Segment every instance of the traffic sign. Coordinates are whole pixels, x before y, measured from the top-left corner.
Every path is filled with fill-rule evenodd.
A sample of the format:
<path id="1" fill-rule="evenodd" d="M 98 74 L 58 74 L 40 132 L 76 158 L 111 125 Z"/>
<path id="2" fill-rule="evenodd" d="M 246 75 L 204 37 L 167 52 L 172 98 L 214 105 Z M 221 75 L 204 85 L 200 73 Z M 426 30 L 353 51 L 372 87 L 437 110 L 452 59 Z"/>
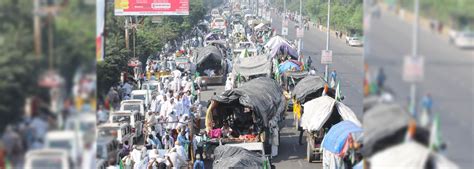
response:
<path id="1" fill-rule="evenodd" d="M 422 81 L 424 77 L 424 57 L 418 57 L 406 56 L 404 57 L 403 72 L 403 80 L 407 82 L 413 83 Z"/>
<path id="2" fill-rule="evenodd" d="M 322 50 L 321 63 L 322 64 L 332 64 L 332 50 Z"/>
<path id="3" fill-rule="evenodd" d="M 304 34 L 304 29 L 301 28 L 297 28 L 296 33 L 297 38 L 303 38 Z"/>
<path id="4" fill-rule="evenodd" d="M 282 35 L 286 36 L 287 34 L 288 36 L 288 28 L 286 27 L 282 27 Z"/>

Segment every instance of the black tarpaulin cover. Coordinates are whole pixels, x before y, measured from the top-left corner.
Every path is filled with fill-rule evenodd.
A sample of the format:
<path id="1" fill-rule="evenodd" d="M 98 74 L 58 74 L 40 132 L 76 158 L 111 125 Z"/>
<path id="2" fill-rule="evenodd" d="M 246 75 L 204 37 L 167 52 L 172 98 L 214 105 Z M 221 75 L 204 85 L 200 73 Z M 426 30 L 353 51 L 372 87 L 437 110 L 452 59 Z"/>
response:
<path id="1" fill-rule="evenodd" d="M 214 62 L 220 62 L 223 58 L 223 56 L 221 52 L 217 47 L 211 45 L 209 46 L 208 46 L 200 48 L 197 49 L 194 56 L 194 63 L 196 64 L 200 64 L 204 62 L 205 60 L 210 59 Z"/>
<path id="2" fill-rule="evenodd" d="M 292 97 L 294 97 L 298 102 L 303 103 L 305 102 L 305 97 L 317 91 L 318 89 L 323 88 L 325 83 L 326 83 L 322 77 L 310 75 L 311 76 L 307 76 L 297 83 L 294 88 L 292 92 Z"/>
<path id="3" fill-rule="evenodd" d="M 213 168 L 216 169 L 239 168 L 262 168 L 264 163 L 264 159 L 262 155 L 250 151 L 240 147 L 222 145 L 215 148 L 214 153 L 214 157 Z"/>
<path id="4" fill-rule="evenodd" d="M 267 77 L 261 77 L 249 81 L 243 84 L 241 87 L 226 91 L 220 95 L 217 95 L 212 98 L 212 100 L 223 103 L 230 103 L 236 100 L 243 106 L 251 108 L 255 113 L 257 117 L 257 125 L 267 127 L 269 127 L 269 122 L 273 117 L 277 117 L 284 113 L 286 106 L 286 99 L 283 94 L 283 91 L 280 87 L 274 80 Z"/>

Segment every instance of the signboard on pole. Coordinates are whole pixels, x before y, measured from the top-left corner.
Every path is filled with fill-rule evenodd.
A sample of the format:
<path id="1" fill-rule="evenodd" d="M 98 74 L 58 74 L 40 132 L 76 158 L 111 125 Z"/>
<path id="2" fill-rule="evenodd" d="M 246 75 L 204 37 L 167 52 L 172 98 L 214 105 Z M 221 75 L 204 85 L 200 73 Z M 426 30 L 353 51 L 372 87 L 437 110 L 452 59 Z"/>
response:
<path id="1" fill-rule="evenodd" d="M 296 33 L 297 38 L 303 38 L 304 34 L 304 29 L 301 28 L 297 28 Z"/>
<path id="2" fill-rule="evenodd" d="M 104 59 L 105 52 L 104 47 L 105 40 L 104 39 L 105 18 L 105 10 L 106 6 L 105 1 L 97 1 L 96 8 L 96 61 L 103 61 Z"/>
<path id="3" fill-rule="evenodd" d="M 404 58 L 403 69 L 403 80 L 407 82 L 413 83 L 422 81 L 424 77 L 424 58 L 420 56 L 420 57 L 405 56 Z"/>
<path id="4" fill-rule="evenodd" d="M 287 34 L 288 36 L 288 28 L 286 27 L 282 27 L 282 35 L 286 36 Z"/>
<path id="5" fill-rule="evenodd" d="M 322 64 L 332 64 L 332 50 L 322 50 L 321 63 Z"/>
<path id="6" fill-rule="evenodd" d="M 161 0 L 157 1 L 139 0 L 115 0 L 115 5 L 114 10 L 116 16 L 146 16 L 167 15 L 189 15 L 189 0 Z"/>

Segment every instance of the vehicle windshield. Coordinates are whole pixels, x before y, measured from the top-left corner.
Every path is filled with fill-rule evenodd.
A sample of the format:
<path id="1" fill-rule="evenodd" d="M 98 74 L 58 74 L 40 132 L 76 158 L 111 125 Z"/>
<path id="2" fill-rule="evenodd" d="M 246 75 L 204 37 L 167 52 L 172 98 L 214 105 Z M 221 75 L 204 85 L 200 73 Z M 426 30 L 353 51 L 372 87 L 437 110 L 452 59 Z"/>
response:
<path id="1" fill-rule="evenodd" d="M 145 100 L 145 95 L 133 95 L 132 98 L 133 99 Z"/>
<path id="2" fill-rule="evenodd" d="M 90 123 L 84 122 L 80 124 L 80 130 L 83 131 L 92 131 L 94 130 L 96 126 L 95 123 Z"/>
<path id="3" fill-rule="evenodd" d="M 224 20 L 222 19 L 215 19 L 215 22 L 220 23 L 220 22 L 224 22 Z"/>
<path id="4" fill-rule="evenodd" d="M 51 140 L 53 141 L 49 141 L 49 147 L 52 148 L 57 148 L 66 150 L 70 151 L 72 148 L 71 142 L 68 140 Z"/>
<path id="5" fill-rule="evenodd" d="M 140 105 L 138 104 L 126 104 L 123 106 L 123 110 L 138 111 L 140 111 Z"/>
<path id="6" fill-rule="evenodd" d="M 131 123 L 131 121 L 130 116 L 122 115 L 113 115 L 112 118 L 112 122 L 116 123 L 119 122 L 124 122 Z"/>
<path id="7" fill-rule="evenodd" d="M 99 130 L 98 135 L 101 136 L 112 136 L 116 137 L 117 135 L 117 131 L 115 129 L 111 128 L 103 128 Z"/>
<path id="8" fill-rule="evenodd" d="M 464 36 L 467 37 L 474 38 L 474 32 L 468 32 L 464 33 Z"/>
<path id="9" fill-rule="evenodd" d="M 52 169 L 59 169 L 63 168 L 62 163 L 62 159 L 59 157 L 49 157 L 51 158 L 46 158 L 36 159 L 33 161 L 32 162 L 32 166 L 31 164 L 32 169 L 43 169 L 47 168 Z"/>

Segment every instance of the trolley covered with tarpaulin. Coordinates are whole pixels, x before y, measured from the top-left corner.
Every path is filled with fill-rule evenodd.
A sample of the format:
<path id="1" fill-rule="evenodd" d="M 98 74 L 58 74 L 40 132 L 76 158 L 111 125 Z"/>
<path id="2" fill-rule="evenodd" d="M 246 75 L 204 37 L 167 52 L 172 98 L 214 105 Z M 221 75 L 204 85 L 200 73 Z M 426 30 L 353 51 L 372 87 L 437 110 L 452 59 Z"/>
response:
<path id="1" fill-rule="evenodd" d="M 283 119 L 284 113 L 286 110 L 286 99 L 281 88 L 274 80 L 267 77 L 261 77 L 248 81 L 241 86 L 224 92 L 211 98 L 211 103 L 206 113 L 206 129 L 208 132 L 220 129 L 224 124 L 228 124 L 235 131 L 233 138 L 221 139 L 221 142 L 250 142 L 263 142 L 265 147 L 265 153 L 271 152 L 273 156 L 277 155 L 279 142 L 279 133 Z M 249 137 L 257 137 L 254 139 L 246 139 Z"/>
<path id="2" fill-rule="evenodd" d="M 234 84 L 241 84 L 252 79 L 259 77 L 271 77 L 272 71 L 272 65 L 271 59 L 267 57 L 269 56 L 264 55 L 260 55 L 258 56 L 248 57 L 242 58 L 238 58 L 234 59 L 233 63 L 233 67 L 232 74 L 233 75 L 236 82 L 238 82 Z"/>
<path id="3" fill-rule="evenodd" d="M 301 105 L 315 98 L 322 96 L 324 89 L 324 85 L 327 84 L 325 80 L 321 77 L 316 75 L 309 75 L 300 80 L 294 87 L 292 91 L 290 92 L 291 94 L 291 99 L 293 110 L 295 122 L 295 127 L 299 130 L 303 130 L 300 126 L 300 122 L 301 116 L 304 113 L 303 108 Z M 334 98 L 335 96 L 335 90 L 331 88 L 328 88 L 326 92 L 326 96 L 327 95 Z"/>
<path id="4" fill-rule="evenodd" d="M 307 102 L 303 104 L 304 112 L 301 118 L 301 124 L 302 128 L 306 131 L 307 135 L 307 149 L 308 161 L 318 160 L 319 161 L 321 160 L 320 151 L 322 139 L 324 138 L 326 132 L 334 125 L 341 121 L 345 120 L 353 122 L 356 126 L 361 126 L 361 124 L 352 110 L 341 102 L 338 101 L 328 96 L 322 96 Z"/>
<path id="5" fill-rule="evenodd" d="M 346 156 L 351 155 L 351 151 L 354 152 L 355 148 L 350 145 L 354 142 L 361 142 L 363 135 L 362 136 L 363 129 L 351 121 L 341 121 L 330 128 L 330 129 L 324 137 L 322 142 L 323 156 L 323 168 L 332 168 L 336 169 L 338 168 L 342 168 L 347 165 L 352 166 L 352 164 L 348 164 L 342 159 Z"/>
<path id="6" fill-rule="evenodd" d="M 404 142 L 406 138 L 406 134 L 409 126 L 410 121 L 414 120 L 410 114 L 406 111 L 399 105 L 395 103 L 380 103 L 375 105 L 370 109 L 364 113 L 363 120 L 364 136 L 362 152 L 365 157 L 369 157 L 376 153 L 389 147 Z M 425 128 L 420 127 L 416 126 L 416 133 L 414 133 L 414 140 L 424 145 L 427 145 L 429 141 L 429 131 Z"/>
<path id="7" fill-rule="evenodd" d="M 240 147 L 222 145 L 217 147 L 214 152 L 213 168 L 217 169 L 230 168 L 253 168 L 257 169 L 262 168 L 269 168 L 270 164 L 263 154 L 259 154 Z"/>
<path id="8" fill-rule="evenodd" d="M 207 84 L 220 84 L 224 83 L 227 70 L 227 65 L 225 60 L 225 56 L 218 47 L 214 46 L 205 46 L 207 47 L 197 48 L 193 54 L 193 62 L 196 66 L 196 70 L 199 74 L 203 75 L 202 79 L 206 81 Z"/>

